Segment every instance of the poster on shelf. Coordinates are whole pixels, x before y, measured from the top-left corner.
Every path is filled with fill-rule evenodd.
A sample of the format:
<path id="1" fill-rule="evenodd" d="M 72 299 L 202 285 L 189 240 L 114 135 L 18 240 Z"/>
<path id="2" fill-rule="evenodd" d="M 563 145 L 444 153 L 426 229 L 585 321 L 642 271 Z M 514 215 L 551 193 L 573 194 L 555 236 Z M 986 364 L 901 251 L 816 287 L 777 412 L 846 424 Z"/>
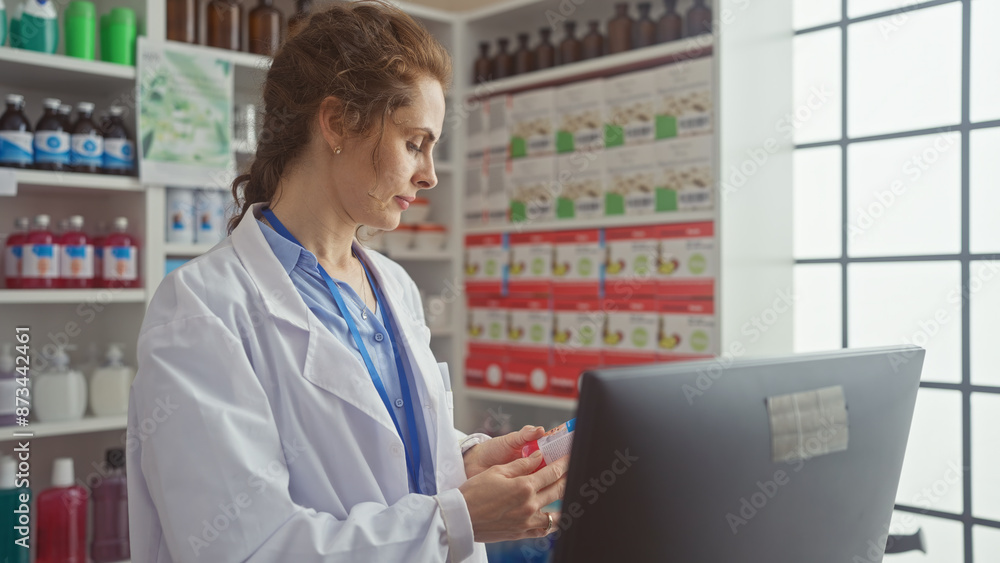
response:
<path id="1" fill-rule="evenodd" d="M 145 184 L 165 184 L 182 187 L 224 187 L 233 177 L 235 165 L 231 144 L 233 105 L 233 62 L 221 56 L 206 53 L 201 49 L 182 45 L 153 42 L 140 37 L 138 43 L 137 145 L 140 164 L 140 181 Z"/>

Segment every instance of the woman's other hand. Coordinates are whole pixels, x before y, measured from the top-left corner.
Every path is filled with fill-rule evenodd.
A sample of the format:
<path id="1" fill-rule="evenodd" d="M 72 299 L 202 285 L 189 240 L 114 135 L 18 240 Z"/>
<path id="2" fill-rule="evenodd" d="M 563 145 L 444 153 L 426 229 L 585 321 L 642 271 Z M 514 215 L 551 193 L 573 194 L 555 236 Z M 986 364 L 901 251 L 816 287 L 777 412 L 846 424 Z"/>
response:
<path id="1" fill-rule="evenodd" d="M 475 446 L 467 451 L 463 457 L 467 477 L 471 478 L 493 466 L 507 464 L 522 457 L 521 450 L 524 445 L 540 438 L 545 434 L 544 428 L 535 426 L 525 426 L 519 431 L 496 437 Z"/>
<path id="2" fill-rule="evenodd" d="M 475 542 L 496 542 L 543 536 L 558 529 L 558 513 L 546 514 L 540 509 L 561 498 L 565 492 L 569 455 L 535 472 L 542 460 L 541 452 L 537 451 L 528 458 L 519 458 L 509 463 L 489 467 L 468 480 L 459 487 L 466 501 L 472 523 Z"/>

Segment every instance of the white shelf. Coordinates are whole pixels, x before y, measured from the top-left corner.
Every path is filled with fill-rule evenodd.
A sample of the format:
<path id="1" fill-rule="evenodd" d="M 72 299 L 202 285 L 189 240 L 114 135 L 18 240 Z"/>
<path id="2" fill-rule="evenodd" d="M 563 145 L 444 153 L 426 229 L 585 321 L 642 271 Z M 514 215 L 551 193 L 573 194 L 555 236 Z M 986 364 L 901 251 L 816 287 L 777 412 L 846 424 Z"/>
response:
<path id="1" fill-rule="evenodd" d="M 145 303 L 146 294 L 145 289 L 122 289 L 96 288 L 92 289 L 0 289 L 0 304 L 56 304 L 105 303 Z"/>
<path id="2" fill-rule="evenodd" d="M 414 250 L 410 250 L 403 253 L 394 253 L 387 251 L 382 252 L 387 256 L 393 260 L 401 262 L 426 261 L 451 261 L 454 257 L 451 251 L 447 250 L 428 251 Z"/>
<path id="3" fill-rule="evenodd" d="M 696 212 L 670 212 L 642 215 L 632 215 L 594 218 L 588 219 L 571 219 L 536 221 L 468 227 L 464 228 L 466 234 L 479 234 L 509 232 L 524 232 L 587 229 L 673 224 L 693 222 L 715 221 L 715 211 L 698 211 Z"/>
<path id="4" fill-rule="evenodd" d="M 471 87 L 472 97 L 484 89 L 489 96 L 508 92 L 519 91 L 625 72 L 636 68 L 649 67 L 661 64 L 671 59 L 680 59 L 714 47 L 714 35 L 704 34 L 657 45 L 637 49 L 537 71 L 521 75 L 491 81 L 485 84 Z"/>
<path id="5" fill-rule="evenodd" d="M 471 398 L 501 402 L 568 410 L 576 410 L 578 400 L 574 399 L 506 391 L 472 388 L 466 388 L 464 392 L 466 396 Z"/>
<path id="6" fill-rule="evenodd" d="M 6 88 L 19 89 L 62 91 L 72 96 L 116 95 L 135 87 L 136 67 L 100 61 L 94 61 L 54 54 L 49 54 L 7 47 L 0 47 L 0 75 Z"/>
<path id="7" fill-rule="evenodd" d="M 143 192 L 144 188 L 136 177 L 127 176 L 82 173 L 74 172 L 56 172 L 37 170 L 16 170 L 16 178 L 19 192 L 23 190 L 41 193 L 62 194 L 72 193 L 82 189 L 112 192 Z"/>
<path id="8" fill-rule="evenodd" d="M 31 439 L 45 437 L 61 436 L 115 430 L 125 430 L 127 426 L 127 415 L 108 417 L 87 417 L 80 420 L 64 422 L 41 423 L 31 421 L 27 427 L 3 427 L 0 431 L 0 442 Z M 12 435 L 16 433 L 32 433 L 30 437 L 21 436 L 17 437 Z"/>
<path id="9" fill-rule="evenodd" d="M 182 244 L 168 243 L 164 245 L 165 256 L 170 257 L 194 257 L 199 256 L 207 252 L 218 243 L 194 244 Z"/>

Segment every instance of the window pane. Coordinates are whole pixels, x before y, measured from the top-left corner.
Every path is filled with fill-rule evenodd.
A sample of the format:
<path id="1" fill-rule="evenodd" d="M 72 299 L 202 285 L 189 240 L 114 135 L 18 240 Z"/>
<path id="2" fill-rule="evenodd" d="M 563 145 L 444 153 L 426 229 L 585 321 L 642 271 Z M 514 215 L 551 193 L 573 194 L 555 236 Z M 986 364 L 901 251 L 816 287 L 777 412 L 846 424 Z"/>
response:
<path id="1" fill-rule="evenodd" d="M 961 68 L 961 3 L 956 2 L 856 24 L 849 26 L 848 55 L 848 129 L 851 137 L 855 137 L 919 129 L 958 123 L 960 119 Z M 892 20 L 905 17 L 900 25 Z"/>
<path id="2" fill-rule="evenodd" d="M 922 529 L 926 554 L 919 551 L 885 555 L 884 563 L 961 563 L 964 559 L 964 530 L 960 522 L 897 511 L 893 513 L 890 531 L 894 534 L 907 535 L 915 533 L 918 529 Z M 977 563 L 982 561 L 977 559 Z"/>
<path id="3" fill-rule="evenodd" d="M 793 5 L 793 25 L 796 30 L 805 29 L 832 22 L 841 20 L 841 0 L 794 0 Z"/>
<path id="4" fill-rule="evenodd" d="M 918 394 L 896 500 L 900 504 L 958 514 L 963 511 L 962 461 L 961 393 L 957 391 L 921 388 Z"/>
<path id="5" fill-rule="evenodd" d="M 805 352 L 838 349 L 842 347 L 842 299 L 841 266 L 837 264 L 819 264 L 817 265 L 795 265 L 794 270 L 795 319 L 794 338 L 794 347 L 796 352 Z"/>
<path id="6" fill-rule="evenodd" d="M 973 510 L 974 516 L 1000 521 L 1000 395 L 980 393 L 974 393 L 971 398 L 972 432 L 971 440 L 972 452 L 972 478 Z M 995 553 L 1000 557 L 1000 551 Z"/>
<path id="7" fill-rule="evenodd" d="M 1000 309 L 1000 261 L 972 261 L 970 273 L 970 366 L 972 383 L 977 385 L 1000 386 L 1000 347 L 996 345 L 1000 338 L 1000 317 L 997 313 Z"/>
<path id="8" fill-rule="evenodd" d="M 848 17 L 853 18 L 878 13 L 897 10 L 902 7 L 910 6 L 927 0 L 848 0 Z M 900 22 L 903 14 L 898 14 L 895 21 Z"/>
<path id="9" fill-rule="evenodd" d="M 852 256 L 882 256 L 951 253 L 960 252 L 961 192 L 960 188 L 961 142 L 959 133 L 940 134 L 851 144 L 848 151 L 848 253 Z"/>
<path id="10" fill-rule="evenodd" d="M 793 48 L 794 66 L 793 74 L 794 112 L 791 123 L 779 121 L 778 130 L 786 134 L 793 130 L 795 143 L 803 143 L 839 139 L 841 135 L 841 99 L 842 77 L 841 32 L 840 28 L 795 36 Z"/>
<path id="11" fill-rule="evenodd" d="M 974 561 L 979 562 L 987 562 L 996 561 L 997 555 L 1000 554 L 1000 529 L 992 528 L 981 526 L 977 526 L 973 528 L 973 545 Z"/>
<path id="12" fill-rule="evenodd" d="M 818 258 L 839 257 L 841 253 L 842 214 L 841 147 L 836 146 L 810 149 L 800 149 L 793 152 L 794 172 L 794 191 L 793 195 L 794 213 L 794 253 L 796 258 Z"/>
<path id="13" fill-rule="evenodd" d="M 971 93 L 970 118 L 973 122 L 1000 119 L 1000 97 L 996 95 L 1000 90 L 1000 36 L 996 32 L 996 24 L 1000 19 L 1000 0 L 972 0 L 971 41 Z"/>
<path id="14" fill-rule="evenodd" d="M 970 134 L 970 250 L 975 253 L 991 253 L 1000 252 L 1000 223 L 997 219 L 997 211 L 1000 207 L 1000 161 L 997 157 L 1000 152 L 1000 128 L 973 130 Z"/>
<path id="15" fill-rule="evenodd" d="M 919 262 L 913 263 L 891 262 L 852 264 L 848 266 L 848 303 L 849 343 L 851 347 L 888 345 L 908 343 L 923 347 L 927 350 L 922 372 L 922 380 L 958 383 L 961 379 L 961 315 L 960 300 L 953 299 L 960 286 L 960 267 L 958 262 Z"/>

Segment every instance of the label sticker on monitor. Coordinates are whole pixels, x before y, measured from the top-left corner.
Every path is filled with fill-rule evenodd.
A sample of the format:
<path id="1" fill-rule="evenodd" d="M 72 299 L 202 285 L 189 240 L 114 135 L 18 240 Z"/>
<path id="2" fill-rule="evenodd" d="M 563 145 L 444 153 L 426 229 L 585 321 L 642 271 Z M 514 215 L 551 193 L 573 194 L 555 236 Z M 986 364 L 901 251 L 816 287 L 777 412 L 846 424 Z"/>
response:
<path id="1" fill-rule="evenodd" d="M 832 386 L 811 391 L 770 397 L 766 401 L 770 421 L 772 444 L 772 461 L 777 462 L 806 459 L 846 450 L 848 443 L 848 431 L 847 408 L 842 386 Z"/>

